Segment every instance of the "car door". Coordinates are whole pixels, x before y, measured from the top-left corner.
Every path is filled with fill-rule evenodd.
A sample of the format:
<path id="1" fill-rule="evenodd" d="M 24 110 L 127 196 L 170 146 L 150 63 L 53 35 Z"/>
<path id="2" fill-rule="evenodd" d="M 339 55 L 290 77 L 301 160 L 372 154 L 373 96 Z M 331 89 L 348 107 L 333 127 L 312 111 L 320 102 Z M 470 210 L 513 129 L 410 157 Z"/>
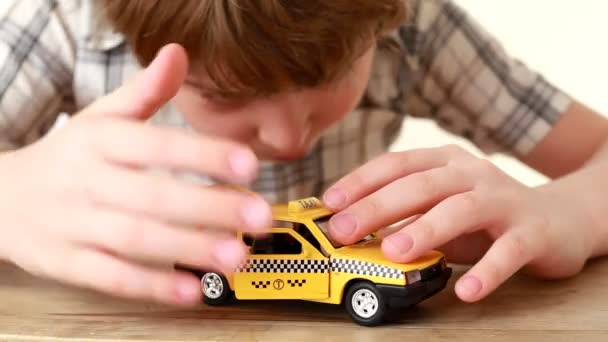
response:
<path id="1" fill-rule="evenodd" d="M 290 228 L 273 228 L 271 232 L 264 237 L 250 240 L 251 251 L 247 265 L 238 269 L 234 275 L 235 295 L 238 299 L 318 299 L 327 298 L 329 294 L 329 260 L 324 256 L 303 237 Z"/>

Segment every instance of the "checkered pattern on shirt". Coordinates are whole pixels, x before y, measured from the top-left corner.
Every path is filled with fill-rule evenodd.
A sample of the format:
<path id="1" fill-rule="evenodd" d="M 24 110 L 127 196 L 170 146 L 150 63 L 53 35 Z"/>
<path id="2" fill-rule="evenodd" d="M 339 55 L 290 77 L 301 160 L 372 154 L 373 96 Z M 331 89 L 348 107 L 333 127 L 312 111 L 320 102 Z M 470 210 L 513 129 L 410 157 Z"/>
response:
<path id="1" fill-rule="evenodd" d="M 398 269 L 369 262 L 357 260 L 337 258 L 331 258 L 331 272 L 336 272 L 370 276 L 398 279 L 404 279 L 403 271 Z"/>
<path id="2" fill-rule="evenodd" d="M 508 54 L 493 37 L 451 0 L 410 0 L 411 18 L 379 43 L 367 91 L 361 105 L 342 122 L 327 131 L 311 154 L 301 160 L 288 163 L 263 163 L 259 178 L 251 187 L 272 202 L 284 202 L 291 199 L 320 195 L 332 183 L 361 164 L 388 150 L 399 135 L 403 120 L 407 115 L 430 118 L 452 133 L 465 137 L 486 152 L 501 151 L 517 154 L 526 153 L 545 136 L 567 106 L 570 98 L 538 74 Z M 18 148 L 41 138 L 60 112 L 74 113 L 95 99 L 115 89 L 132 77 L 139 68 L 123 38 L 102 23 L 98 25 L 93 19 L 97 13 L 93 7 L 94 0 L 2 0 L 11 2 L 0 20 L 0 151 Z M 180 114 L 169 105 L 160 110 L 152 121 L 159 124 L 188 127 Z"/>
<path id="3" fill-rule="evenodd" d="M 251 259 L 244 265 L 238 268 L 237 267 L 237 272 L 255 273 L 324 273 L 328 272 L 329 266 L 329 261 L 325 260 L 285 260 L 263 259 Z"/>

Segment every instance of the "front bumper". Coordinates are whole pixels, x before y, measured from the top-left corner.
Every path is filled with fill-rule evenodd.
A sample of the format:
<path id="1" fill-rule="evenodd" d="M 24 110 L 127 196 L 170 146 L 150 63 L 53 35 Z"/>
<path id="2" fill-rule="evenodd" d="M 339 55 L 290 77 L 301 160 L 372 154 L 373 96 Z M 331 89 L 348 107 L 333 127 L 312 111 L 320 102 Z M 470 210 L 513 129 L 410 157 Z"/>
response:
<path id="1" fill-rule="evenodd" d="M 405 286 L 391 285 L 384 285 L 380 284 L 376 285 L 379 291 L 385 298 L 390 307 L 408 307 L 417 304 L 443 290 L 446 286 L 448 281 L 452 274 L 452 269 L 446 266 L 442 259 L 441 262 L 421 271 L 421 280 Z"/>

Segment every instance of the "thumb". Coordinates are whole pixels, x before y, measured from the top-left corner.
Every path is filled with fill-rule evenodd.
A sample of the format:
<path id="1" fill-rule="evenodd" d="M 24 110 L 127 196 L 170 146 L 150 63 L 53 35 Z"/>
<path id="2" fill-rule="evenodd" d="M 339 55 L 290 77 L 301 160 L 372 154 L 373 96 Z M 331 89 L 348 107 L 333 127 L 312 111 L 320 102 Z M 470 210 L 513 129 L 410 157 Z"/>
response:
<path id="1" fill-rule="evenodd" d="M 177 44 L 171 44 L 162 48 L 149 66 L 142 71 L 133 79 L 113 92 L 97 100 L 84 110 L 84 115 L 95 115 L 121 117 L 131 119 L 145 120 L 151 116 L 161 107 L 175 96 L 186 77 L 188 69 L 188 60 L 185 50 Z"/>

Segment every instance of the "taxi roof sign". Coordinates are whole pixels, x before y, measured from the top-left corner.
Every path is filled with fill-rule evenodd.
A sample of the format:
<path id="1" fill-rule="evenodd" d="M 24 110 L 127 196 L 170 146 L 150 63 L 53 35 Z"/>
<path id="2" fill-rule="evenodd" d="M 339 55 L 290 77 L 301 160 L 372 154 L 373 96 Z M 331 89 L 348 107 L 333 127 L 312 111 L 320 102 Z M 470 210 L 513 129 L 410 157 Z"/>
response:
<path id="1" fill-rule="evenodd" d="M 288 211 L 291 213 L 302 212 L 307 210 L 324 208 L 323 204 L 318 198 L 314 197 L 308 197 L 310 198 L 299 199 L 301 200 L 290 201 L 288 205 Z"/>

